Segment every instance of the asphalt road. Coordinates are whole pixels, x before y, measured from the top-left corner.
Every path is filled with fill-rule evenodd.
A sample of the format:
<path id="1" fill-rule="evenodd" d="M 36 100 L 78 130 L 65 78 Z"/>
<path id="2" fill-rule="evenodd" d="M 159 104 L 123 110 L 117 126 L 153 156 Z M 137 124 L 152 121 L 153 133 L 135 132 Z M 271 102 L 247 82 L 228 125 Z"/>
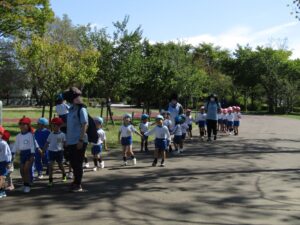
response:
<path id="1" fill-rule="evenodd" d="M 7 225 L 31 224 L 36 225 L 61 224 L 80 225 L 95 224 L 113 224 L 136 225 L 145 224 L 149 225 L 166 224 L 175 225 L 179 224 L 238 225 L 254 224 L 287 225 L 300 225 L 300 120 L 287 119 L 278 117 L 262 116 L 245 116 L 241 123 L 240 136 L 225 136 L 221 135 L 217 141 L 211 143 L 201 142 L 197 137 L 187 143 L 185 152 L 179 156 L 170 156 L 167 161 L 167 167 L 163 168 L 150 166 L 152 161 L 152 155 L 137 154 L 138 162 L 136 166 L 121 167 L 121 154 L 112 153 L 105 158 L 106 168 L 97 172 L 87 171 L 84 175 L 84 188 L 88 191 L 83 193 L 68 193 L 66 184 L 57 179 L 54 188 L 47 188 L 47 179 L 35 182 L 31 194 L 24 194 L 18 190 L 8 193 L 8 197 L 0 200 L 0 224 Z M 196 129 L 193 134 L 198 134 Z"/>

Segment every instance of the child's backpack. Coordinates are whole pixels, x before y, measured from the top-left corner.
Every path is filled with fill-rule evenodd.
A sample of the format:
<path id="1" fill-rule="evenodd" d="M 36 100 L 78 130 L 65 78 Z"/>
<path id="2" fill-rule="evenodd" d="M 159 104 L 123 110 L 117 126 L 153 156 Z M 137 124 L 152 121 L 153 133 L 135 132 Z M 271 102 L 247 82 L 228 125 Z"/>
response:
<path id="1" fill-rule="evenodd" d="M 86 132 L 88 136 L 88 141 L 92 143 L 97 143 L 98 141 L 98 135 L 96 125 L 94 120 L 88 113 L 88 125 L 87 132 Z M 79 121 L 80 119 L 80 110 L 83 108 L 87 108 L 87 106 L 83 104 L 79 104 L 78 115 Z"/>

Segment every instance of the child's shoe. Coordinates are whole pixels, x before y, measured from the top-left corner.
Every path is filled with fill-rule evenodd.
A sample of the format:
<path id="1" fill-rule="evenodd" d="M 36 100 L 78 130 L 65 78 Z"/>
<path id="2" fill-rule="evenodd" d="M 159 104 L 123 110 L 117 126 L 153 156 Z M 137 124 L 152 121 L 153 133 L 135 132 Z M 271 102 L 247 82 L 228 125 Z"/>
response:
<path id="1" fill-rule="evenodd" d="M 5 190 L 10 191 L 14 190 L 15 189 L 14 185 L 9 185 L 8 188 L 7 186 Z"/>
<path id="2" fill-rule="evenodd" d="M 67 176 L 65 175 L 63 175 L 62 181 L 65 182 L 67 181 Z"/>
<path id="3" fill-rule="evenodd" d="M 73 173 L 71 172 L 69 172 L 67 178 L 69 179 L 73 179 Z"/>
<path id="4" fill-rule="evenodd" d="M 96 166 L 95 168 L 94 166 L 93 171 L 96 172 L 98 168 Z"/>
<path id="5" fill-rule="evenodd" d="M 6 192 L 1 190 L 0 193 L 0 199 L 3 198 L 7 197 Z"/>
<path id="6" fill-rule="evenodd" d="M 23 191 L 25 193 L 30 193 L 31 189 L 30 186 L 24 186 Z"/>
<path id="7" fill-rule="evenodd" d="M 102 169 L 106 166 L 105 165 L 103 160 L 100 164 L 100 168 Z"/>
<path id="8" fill-rule="evenodd" d="M 133 158 L 133 165 L 136 165 L 137 163 L 137 162 L 136 158 Z"/>
<path id="9" fill-rule="evenodd" d="M 127 166 L 127 161 L 123 161 L 122 166 Z"/>
<path id="10" fill-rule="evenodd" d="M 43 179 L 44 178 L 43 174 L 39 174 L 38 177 L 38 179 Z"/>

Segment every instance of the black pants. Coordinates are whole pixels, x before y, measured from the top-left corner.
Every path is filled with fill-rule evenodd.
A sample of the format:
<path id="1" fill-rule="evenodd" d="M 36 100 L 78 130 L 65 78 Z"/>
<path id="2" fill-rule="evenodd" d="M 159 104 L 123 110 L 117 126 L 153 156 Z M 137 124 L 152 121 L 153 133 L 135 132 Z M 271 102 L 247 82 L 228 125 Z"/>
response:
<path id="1" fill-rule="evenodd" d="M 77 185 L 81 185 L 83 173 L 83 164 L 86 148 L 87 148 L 87 144 L 85 142 L 82 149 L 77 149 L 77 145 L 68 145 L 67 147 L 70 155 L 70 163 L 73 170 L 74 178 L 74 184 Z"/>
<path id="2" fill-rule="evenodd" d="M 211 138 L 211 134 L 213 130 L 213 135 L 216 136 L 217 134 L 217 120 L 207 120 L 207 128 L 208 138 Z"/>

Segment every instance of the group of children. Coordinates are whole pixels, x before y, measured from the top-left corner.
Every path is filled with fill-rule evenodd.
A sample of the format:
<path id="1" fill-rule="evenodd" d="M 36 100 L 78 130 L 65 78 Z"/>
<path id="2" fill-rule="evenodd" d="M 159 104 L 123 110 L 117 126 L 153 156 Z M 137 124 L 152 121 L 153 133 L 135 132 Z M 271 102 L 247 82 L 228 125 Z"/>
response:
<path id="1" fill-rule="evenodd" d="M 63 163 L 68 161 L 66 146 L 66 134 L 60 130 L 64 123 L 63 118 L 56 117 L 51 120 L 51 131 L 48 129 L 49 123 L 46 118 L 39 118 L 36 131 L 32 127 L 30 118 L 24 117 L 19 120 L 20 133 L 16 136 L 16 140 L 14 144 L 10 146 L 9 143 L 10 134 L 4 128 L 0 126 L 0 198 L 6 197 L 5 189 L 13 190 L 14 188 L 10 174 L 13 170 L 13 160 L 16 153 L 20 152 L 20 173 L 22 178 L 23 184 L 22 188 L 24 193 L 30 192 L 30 187 L 33 182 L 34 174 L 36 170 L 38 179 L 43 179 L 44 167 L 48 176 L 48 187 L 53 186 L 53 168 L 56 161 L 62 175 L 62 181 L 66 182 L 68 178 L 72 178 L 72 173 L 70 165 L 68 169 L 69 173 L 67 174 Z M 131 158 L 134 166 L 137 162 L 132 146 L 133 141 L 132 137 L 134 133 L 141 137 L 141 151 L 148 152 L 148 137 L 154 134 L 155 138 L 154 144 L 155 148 L 152 166 L 156 166 L 160 157 L 161 159 L 160 166 L 164 168 L 166 159 L 166 153 L 170 152 L 175 154 L 179 154 L 183 152 L 183 145 L 187 135 L 192 139 L 192 124 L 195 123 L 199 126 L 200 136 L 202 140 L 206 133 L 206 115 L 204 107 L 200 107 L 200 112 L 193 118 L 189 109 L 183 114 L 172 118 L 171 113 L 167 111 L 163 111 L 155 119 L 154 123 L 149 123 L 149 117 L 146 113 L 141 116 L 141 121 L 139 125 L 139 131 L 133 126 L 131 115 L 126 113 L 123 117 L 123 122 L 119 130 L 118 141 L 122 146 L 123 166 L 128 165 L 127 158 Z M 218 115 L 218 127 L 220 131 L 228 133 L 238 135 L 239 122 L 241 118 L 240 107 L 230 107 L 220 111 Z M 107 150 L 106 135 L 103 129 L 103 119 L 100 117 L 94 118 L 98 135 L 98 139 L 97 143 L 91 143 L 91 153 L 93 157 L 94 165 L 93 171 L 97 171 L 100 168 L 104 168 L 104 162 L 102 158 L 102 149 Z"/>

